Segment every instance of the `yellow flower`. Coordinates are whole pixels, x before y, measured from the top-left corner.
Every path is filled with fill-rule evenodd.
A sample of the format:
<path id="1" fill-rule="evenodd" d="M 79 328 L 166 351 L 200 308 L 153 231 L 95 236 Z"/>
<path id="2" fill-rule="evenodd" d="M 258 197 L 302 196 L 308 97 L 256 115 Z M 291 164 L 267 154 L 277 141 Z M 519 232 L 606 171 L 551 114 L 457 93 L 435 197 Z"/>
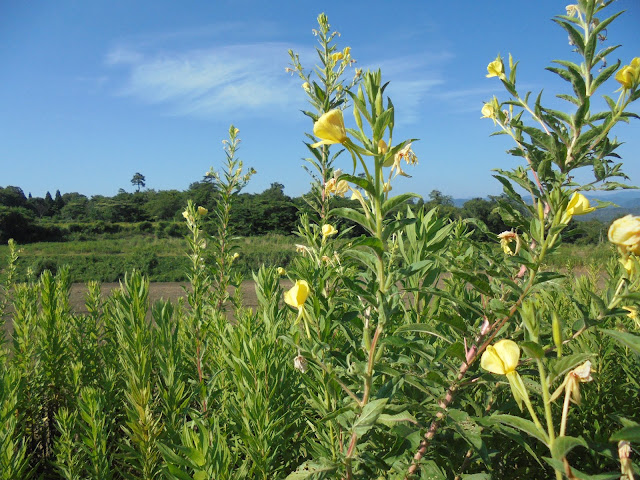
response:
<path id="1" fill-rule="evenodd" d="M 627 215 L 614 221 L 611 225 L 608 231 L 608 238 L 610 242 L 618 246 L 623 253 L 632 253 L 640 256 L 640 216 Z"/>
<path id="2" fill-rule="evenodd" d="M 527 390 L 520 376 L 516 370 L 519 360 L 520 354 L 520 350 L 517 344 L 511 340 L 505 339 L 499 341 L 493 346 L 488 346 L 481 358 L 481 367 L 486 370 L 492 373 L 506 376 L 515 400 L 521 410 L 523 402 L 530 403 Z"/>
<path id="3" fill-rule="evenodd" d="M 293 287 L 291 289 L 284 293 L 284 301 L 289 305 L 299 310 L 302 310 L 305 302 L 309 294 L 309 287 L 308 283 L 304 280 L 297 280 Z"/>
<path id="4" fill-rule="evenodd" d="M 310 84 L 308 82 L 304 82 L 302 85 L 302 87 L 306 92 L 310 92 L 311 90 Z"/>
<path id="5" fill-rule="evenodd" d="M 500 244 L 505 254 L 510 255 L 514 255 L 518 253 L 520 248 L 521 244 L 520 238 L 518 234 L 512 231 L 505 231 L 498 235 L 498 237 L 500 240 Z M 512 250 L 510 244 L 515 241 L 515 250 Z"/>
<path id="6" fill-rule="evenodd" d="M 313 134 L 322 140 L 312 145 L 312 148 L 316 148 L 320 145 L 329 144 L 335 144 L 339 143 L 344 144 L 348 140 L 345 129 L 342 111 L 338 109 L 334 109 L 322 115 L 314 125 Z"/>
<path id="7" fill-rule="evenodd" d="M 276 271 L 279 276 L 284 276 L 286 273 L 285 269 L 282 267 L 277 267 Z"/>
<path id="8" fill-rule="evenodd" d="M 488 346 L 481 358 L 481 367 L 486 370 L 495 374 L 506 375 L 514 373 L 518 364 L 520 355 L 520 350 L 517 344 L 511 340 L 507 339 L 499 340 L 495 345 Z"/>
<path id="9" fill-rule="evenodd" d="M 332 194 L 343 198 L 345 194 L 348 190 L 348 182 L 345 180 L 336 181 L 335 177 L 328 180 L 325 185 L 325 194 L 327 195 Z"/>
<path id="10" fill-rule="evenodd" d="M 488 74 L 486 76 L 487 78 L 496 77 L 496 76 L 502 79 L 506 78 L 505 77 L 504 70 L 504 65 L 502 60 L 499 55 L 494 61 L 490 63 L 487 67 Z"/>
<path id="11" fill-rule="evenodd" d="M 498 116 L 497 115 L 496 111 L 492 102 L 489 102 L 485 103 L 481 110 L 481 112 L 483 116 L 480 118 L 489 118 L 494 119 Z"/>
<path id="12" fill-rule="evenodd" d="M 390 182 L 385 182 L 383 185 L 383 192 L 386 193 L 387 193 L 392 190 L 392 186 L 391 186 Z"/>
<path id="13" fill-rule="evenodd" d="M 591 207 L 589 200 L 585 196 L 578 192 L 574 192 L 570 200 L 566 210 L 561 219 L 561 223 L 568 224 L 571 219 L 574 215 L 583 215 L 595 211 L 595 207 Z"/>
<path id="14" fill-rule="evenodd" d="M 344 57 L 344 56 L 343 52 L 337 52 L 333 54 L 332 55 L 332 59 L 334 63 L 339 61 L 343 59 Z"/>
<path id="15" fill-rule="evenodd" d="M 186 210 L 182 212 L 182 216 L 186 219 L 189 220 L 189 214 L 188 210 Z"/>
<path id="16" fill-rule="evenodd" d="M 628 311 L 627 317 L 634 321 L 636 328 L 640 329 L 640 311 L 638 307 L 632 306 L 626 306 L 622 308 Z"/>
<path id="17" fill-rule="evenodd" d="M 236 260 L 240 256 L 238 252 L 236 252 L 232 255 L 231 259 L 232 261 Z"/>
<path id="18" fill-rule="evenodd" d="M 348 57 L 350 54 L 351 47 L 347 46 L 347 48 L 346 46 L 343 52 L 344 57 Z"/>
<path id="19" fill-rule="evenodd" d="M 338 230 L 332 225 L 330 224 L 326 224 L 322 226 L 322 237 L 326 237 L 334 235 L 338 233 Z"/>
<path id="20" fill-rule="evenodd" d="M 624 306 L 623 309 L 628 311 L 629 312 L 627 315 L 630 319 L 635 320 L 636 320 L 640 319 L 639 316 L 639 310 L 637 307 L 631 306 Z"/>
<path id="21" fill-rule="evenodd" d="M 378 143 L 378 153 L 381 154 L 386 154 L 388 150 L 388 148 L 386 143 L 382 138 Z"/>
<path id="22" fill-rule="evenodd" d="M 623 67 L 616 73 L 615 78 L 622 86 L 623 89 L 627 90 L 632 88 L 634 84 L 635 77 L 637 76 L 635 70 L 632 66 L 628 65 Z"/>
<path id="23" fill-rule="evenodd" d="M 197 209 L 197 211 L 198 215 L 203 216 L 207 214 L 208 212 L 208 211 L 205 207 L 199 206 Z"/>

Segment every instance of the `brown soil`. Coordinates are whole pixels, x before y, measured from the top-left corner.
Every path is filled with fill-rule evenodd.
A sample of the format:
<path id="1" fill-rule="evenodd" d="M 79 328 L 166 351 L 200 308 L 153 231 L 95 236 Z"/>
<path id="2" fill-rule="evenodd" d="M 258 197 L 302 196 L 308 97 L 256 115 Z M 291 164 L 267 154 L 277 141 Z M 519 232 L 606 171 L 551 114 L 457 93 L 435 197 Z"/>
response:
<path id="1" fill-rule="evenodd" d="M 179 298 L 184 297 L 186 302 L 187 289 L 190 284 L 181 282 L 154 282 L 150 283 L 149 298 L 151 305 L 160 300 L 169 300 L 173 302 L 177 301 Z M 85 297 L 87 293 L 87 285 L 78 283 L 71 286 L 70 293 L 70 304 L 74 312 L 82 314 L 87 313 L 85 302 Z M 249 308 L 257 308 L 257 299 L 253 281 L 245 281 L 241 286 L 245 306 Z M 120 288 L 120 283 L 105 283 L 101 285 L 101 292 L 104 299 L 114 290 Z"/>

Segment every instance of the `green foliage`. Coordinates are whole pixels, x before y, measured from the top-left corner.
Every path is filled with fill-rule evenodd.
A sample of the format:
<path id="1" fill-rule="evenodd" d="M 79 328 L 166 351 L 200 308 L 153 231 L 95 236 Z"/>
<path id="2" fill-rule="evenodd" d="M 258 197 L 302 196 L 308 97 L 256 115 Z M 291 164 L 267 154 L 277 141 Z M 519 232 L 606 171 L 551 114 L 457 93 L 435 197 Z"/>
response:
<path id="1" fill-rule="evenodd" d="M 640 60 L 631 62 L 631 77 L 616 77 L 622 86 L 618 102 L 609 101 L 610 112 L 590 114 L 590 98 L 619 65 L 590 73 L 613 49 L 595 50 L 615 16 L 597 19 L 609 2 L 582 0 L 557 19 L 582 57 L 582 66 L 559 60 L 552 70 L 571 84 L 570 114 L 545 108 L 540 95 L 533 105 L 516 88 L 516 64 L 511 58 L 507 69 L 500 56 L 489 65 L 489 76 L 498 77 L 510 96 L 502 105 L 495 96 L 482 110 L 517 145 L 511 152 L 524 163 L 495 175 L 505 188 L 503 197 L 469 204 L 470 219 L 450 214 L 450 199 L 435 190 L 428 204 L 413 205 L 414 194 L 391 195 L 394 178 L 416 162 L 410 140 L 394 141 L 395 107 L 385 95 L 381 72 L 356 73 L 357 81 L 345 86 L 340 77 L 350 62 L 350 49 L 338 50 L 325 15 L 319 15 L 320 64 L 315 82 L 291 53 L 293 69 L 306 81 L 319 142 L 308 145 L 315 185 L 297 225 L 297 242 L 269 258 L 265 252 L 285 237 L 263 238 L 252 246 L 233 236 L 233 211 L 241 202 L 238 192 L 251 177 L 236 158 L 238 129 L 230 127 L 224 166 L 191 190 L 203 194 L 210 208 L 189 201 L 183 213 L 186 241 L 153 242 L 151 228 L 171 229 L 173 224 L 137 224 L 139 248 L 125 251 L 123 238 L 102 245 L 105 256 L 136 254 L 143 269 L 124 274 L 119 289 L 105 299 L 97 282 L 89 283 L 84 314 L 70 311 L 70 269 L 63 267 L 20 276 L 19 252 L 11 241 L 0 293 L 3 338 L 0 344 L 0 478 L 191 479 L 551 478 L 630 478 L 637 465 L 629 452 L 638 439 L 637 393 L 640 386 L 640 278 L 636 218 L 615 225 L 617 251 L 604 247 L 588 256 L 580 248 L 562 244 L 570 235 L 572 218 L 591 210 L 579 190 L 616 187 L 614 179 L 623 175 L 609 132 L 615 123 L 636 115 L 625 110 L 639 96 Z M 186 301 L 149 303 L 149 276 L 176 247 L 185 250 Z M 253 269 L 258 307 L 247 310 L 238 291 L 244 269 L 268 258 L 273 264 Z M 329 150 L 338 144 L 350 158 L 343 173 Z M 262 195 L 272 203 L 287 201 L 279 183 Z M 345 128 L 342 109 L 350 99 L 357 128 Z M 117 205 L 141 206 L 141 197 L 120 192 Z M 596 179 L 585 185 L 576 183 L 574 169 L 587 169 Z M 69 242 L 69 251 L 87 257 L 88 242 Z M 34 245 L 31 254 L 45 259 L 46 246 Z M 350 190 L 353 199 L 346 204 L 337 198 Z M 490 230 L 497 227 L 506 229 L 496 240 Z M 283 290 L 285 275 L 295 287 Z"/>

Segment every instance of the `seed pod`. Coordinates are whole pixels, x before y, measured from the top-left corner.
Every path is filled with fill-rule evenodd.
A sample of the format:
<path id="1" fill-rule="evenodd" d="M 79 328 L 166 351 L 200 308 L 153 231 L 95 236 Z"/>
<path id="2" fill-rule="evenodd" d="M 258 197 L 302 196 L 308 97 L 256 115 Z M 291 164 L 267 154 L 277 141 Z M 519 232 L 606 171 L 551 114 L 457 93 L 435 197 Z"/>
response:
<path id="1" fill-rule="evenodd" d="M 362 120 L 361 115 L 358 108 L 356 107 L 354 107 L 354 115 L 356 123 L 359 129 L 362 131 Z"/>
<path id="2" fill-rule="evenodd" d="M 555 345 L 557 349 L 557 355 L 559 359 L 562 355 L 563 339 L 561 322 L 556 313 L 557 312 L 553 312 L 552 317 L 552 330 L 553 340 Z"/>

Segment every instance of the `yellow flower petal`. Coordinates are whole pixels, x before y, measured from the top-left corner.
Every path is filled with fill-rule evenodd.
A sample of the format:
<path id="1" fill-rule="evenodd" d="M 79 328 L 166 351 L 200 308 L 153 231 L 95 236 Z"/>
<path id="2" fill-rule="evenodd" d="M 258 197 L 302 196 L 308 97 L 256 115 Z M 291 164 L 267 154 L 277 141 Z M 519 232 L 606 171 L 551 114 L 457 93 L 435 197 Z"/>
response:
<path id="1" fill-rule="evenodd" d="M 623 89 L 631 89 L 633 86 L 635 78 L 635 69 L 630 65 L 628 65 L 623 67 L 616 73 L 615 78 L 618 82 L 622 85 Z"/>
<path id="2" fill-rule="evenodd" d="M 337 234 L 338 232 L 333 225 L 329 224 L 325 224 L 322 228 L 322 236 L 325 237 L 331 236 Z"/>
<path id="3" fill-rule="evenodd" d="M 618 246 L 627 253 L 640 254 L 640 216 L 627 215 L 614 221 L 611 225 L 608 231 L 608 238 L 610 242 Z"/>
<path id="4" fill-rule="evenodd" d="M 344 143 L 348 140 L 345 129 L 342 111 L 337 109 L 334 109 L 322 115 L 314 125 L 313 134 L 322 140 L 312 145 L 313 148 L 325 144 L 331 144 Z"/>
<path id="5" fill-rule="evenodd" d="M 286 303 L 294 308 L 301 309 L 303 306 L 308 296 L 309 292 L 309 287 L 308 283 L 304 280 L 297 280 L 295 284 L 291 289 L 284 293 L 284 299 L 285 303 Z"/>
<path id="6" fill-rule="evenodd" d="M 488 74 L 486 76 L 487 78 L 496 77 L 504 78 L 504 67 L 502 59 L 498 56 L 494 61 L 490 63 L 487 67 Z"/>
<path id="7" fill-rule="evenodd" d="M 571 215 L 583 215 L 595 211 L 595 207 L 591 207 L 589 200 L 585 196 L 578 192 L 575 192 L 572 196 L 568 205 L 567 209 L 567 213 Z"/>
<path id="8" fill-rule="evenodd" d="M 520 355 L 520 350 L 517 344 L 511 340 L 504 339 L 493 345 L 488 346 L 481 358 L 481 367 L 486 370 L 492 373 L 505 375 L 509 373 L 514 372 L 518 364 Z"/>

